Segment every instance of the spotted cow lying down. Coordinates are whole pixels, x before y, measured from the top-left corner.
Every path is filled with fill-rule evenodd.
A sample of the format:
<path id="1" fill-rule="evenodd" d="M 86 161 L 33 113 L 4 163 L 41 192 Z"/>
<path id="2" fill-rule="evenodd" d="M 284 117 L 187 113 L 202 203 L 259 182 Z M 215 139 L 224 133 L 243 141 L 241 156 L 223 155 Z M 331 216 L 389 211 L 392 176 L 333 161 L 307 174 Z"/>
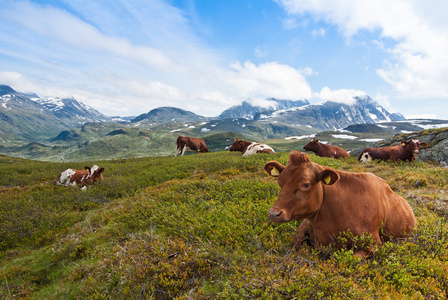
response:
<path id="1" fill-rule="evenodd" d="M 250 142 L 241 140 L 237 137 L 234 141 L 229 150 L 232 151 L 239 151 L 243 153 L 242 156 L 245 156 L 260 153 L 264 153 L 271 154 L 275 153 L 274 149 L 267 145 L 254 142 Z"/>
<path id="2" fill-rule="evenodd" d="M 100 168 L 99 166 L 95 165 L 91 167 L 85 166 L 85 170 L 80 170 L 68 169 L 60 174 L 56 183 L 59 185 L 70 186 L 68 185 L 74 186 L 78 186 L 84 189 L 88 185 L 90 185 L 98 181 L 102 183 L 103 179 L 102 173 L 104 170 L 104 168 Z"/>

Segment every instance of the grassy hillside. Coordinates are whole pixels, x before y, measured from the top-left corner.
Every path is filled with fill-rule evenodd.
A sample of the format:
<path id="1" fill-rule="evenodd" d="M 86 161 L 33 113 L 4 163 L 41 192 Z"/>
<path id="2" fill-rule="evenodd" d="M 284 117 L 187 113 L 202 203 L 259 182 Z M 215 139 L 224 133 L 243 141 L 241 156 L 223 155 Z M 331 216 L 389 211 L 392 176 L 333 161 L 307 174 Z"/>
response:
<path id="1" fill-rule="evenodd" d="M 88 123 L 79 128 L 62 131 L 49 139 L 39 140 L 39 146 L 33 139 L 32 143 L 19 141 L 13 144 L 4 142 L 0 146 L 0 153 L 23 158 L 50 161 L 78 161 L 102 159 L 112 159 L 148 156 L 157 156 L 174 155 L 175 141 L 179 135 L 198 137 L 204 138 L 207 142 L 211 151 L 221 151 L 230 146 L 236 136 L 249 140 L 258 141 L 285 136 L 307 134 L 314 131 L 307 127 L 288 126 L 241 119 L 227 119 L 223 120 L 214 120 L 207 122 L 180 122 L 164 124 L 157 124 L 145 122 L 123 124 L 110 122 L 96 123 Z"/>
<path id="2" fill-rule="evenodd" d="M 150 157 L 76 163 L 39 162 L 0 156 L 0 298 L 5 299 L 236 299 L 253 298 L 278 299 L 331 299 L 335 298 L 366 299 L 445 299 L 448 294 L 448 169 L 420 162 L 399 164 L 379 163 L 360 164 L 354 159 L 334 160 L 311 155 L 311 159 L 320 164 L 347 171 L 375 173 L 386 180 L 394 190 L 408 200 L 418 220 L 418 227 L 412 239 L 395 243 L 387 243 L 377 250 L 371 259 L 356 259 L 350 249 L 337 250 L 330 247 L 293 249 L 292 241 L 299 221 L 278 225 L 267 220 L 267 213 L 280 191 L 276 180 L 267 176 L 261 168 L 268 161 L 274 159 L 286 165 L 288 153 L 242 157 L 240 153 L 216 152 L 182 157 Z M 69 167 L 80 169 L 94 163 L 104 167 L 105 182 L 84 192 L 76 188 L 56 186 L 54 182 L 60 172 Z"/>

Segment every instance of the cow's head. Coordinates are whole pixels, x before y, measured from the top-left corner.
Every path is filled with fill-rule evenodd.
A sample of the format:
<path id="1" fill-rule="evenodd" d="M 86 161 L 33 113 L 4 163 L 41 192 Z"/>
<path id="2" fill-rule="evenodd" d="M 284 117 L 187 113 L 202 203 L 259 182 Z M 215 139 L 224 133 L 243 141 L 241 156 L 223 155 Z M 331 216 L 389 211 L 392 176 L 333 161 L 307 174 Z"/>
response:
<path id="1" fill-rule="evenodd" d="M 88 181 L 92 183 L 99 181 L 103 181 L 103 178 L 102 173 L 104 170 L 103 166 L 101 169 L 99 166 L 95 165 L 90 168 L 86 166 L 85 169 L 88 170 L 89 170 L 89 176 Z"/>
<path id="2" fill-rule="evenodd" d="M 279 223 L 286 222 L 293 220 L 299 220 L 313 216 L 321 206 L 323 199 L 323 185 L 332 185 L 339 180 L 339 175 L 334 170 L 323 167 L 310 161 L 309 157 L 305 154 L 292 150 L 286 167 L 276 161 L 267 162 L 264 167 L 265 171 L 270 175 L 274 177 L 278 177 L 278 183 L 281 187 L 281 191 L 276 201 L 269 211 L 269 218 L 274 221 Z"/>
<path id="3" fill-rule="evenodd" d="M 242 152 L 247 146 L 247 142 L 244 141 L 239 139 L 240 138 L 236 137 L 233 143 L 229 149 L 229 151 L 238 151 Z"/>
<path id="4" fill-rule="evenodd" d="M 316 139 L 314 138 L 302 148 L 307 151 L 314 151 L 312 152 L 316 151 L 318 146 L 317 146 L 319 141 Z"/>
<path id="5" fill-rule="evenodd" d="M 421 147 L 426 147 L 428 144 L 425 142 L 421 142 L 417 139 L 411 139 L 408 141 L 402 141 L 401 144 L 404 147 L 406 147 L 406 151 L 412 155 L 412 160 L 414 160 L 419 153 L 420 146 Z"/>

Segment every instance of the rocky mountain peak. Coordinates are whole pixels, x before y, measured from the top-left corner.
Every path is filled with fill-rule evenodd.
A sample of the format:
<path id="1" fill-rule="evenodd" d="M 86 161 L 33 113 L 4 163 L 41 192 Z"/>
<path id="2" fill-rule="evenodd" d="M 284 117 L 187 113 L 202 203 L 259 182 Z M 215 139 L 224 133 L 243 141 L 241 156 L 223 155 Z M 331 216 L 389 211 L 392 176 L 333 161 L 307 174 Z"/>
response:
<path id="1" fill-rule="evenodd" d="M 5 85 L 0 85 L 0 96 L 6 95 L 9 94 L 16 94 L 17 92 L 9 86 Z"/>
<path id="2" fill-rule="evenodd" d="M 257 114 L 265 112 L 272 111 L 281 110 L 291 108 L 304 106 L 310 103 L 306 100 L 283 100 L 272 98 L 268 98 L 266 99 L 249 99 L 242 102 L 242 104 L 234 106 L 226 110 L 221 113 L 218 118 L 222 119 L 229 118 L 241 118 L 250 120 L 254 119 Z"/>
<path id="3" fill-rule="evenodd" d="M 339 102 L 329 101 L 317 104 L 269 112 L 257 113 L 254 120 L 262 120 L 270 122 L 279 122 L 291 124 L 309 126 L 321 130 L 328 130 L 339 129 L 354 124 L 371 124 L 381 122 L 386 122 L 404 120 L 405 118 L 399 114 L 391 114 L 374 100 L 367 96 L 363 97 L 356 97 L 343 103 Z"/>

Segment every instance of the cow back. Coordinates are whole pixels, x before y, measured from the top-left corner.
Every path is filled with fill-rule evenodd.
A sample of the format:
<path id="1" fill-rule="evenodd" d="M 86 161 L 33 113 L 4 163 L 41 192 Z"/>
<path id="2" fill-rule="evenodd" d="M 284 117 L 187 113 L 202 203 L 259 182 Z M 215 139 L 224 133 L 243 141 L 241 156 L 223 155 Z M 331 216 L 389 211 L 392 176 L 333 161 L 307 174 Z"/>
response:
<path id="1" fill-rule="evenodd" d="M 243 150 L 243 156 L 245 156 L 260 153 L 273 154 L 275 153 L 274 149 L 267 145 L 265 144 L 253 143 L 249 145 Z"/>
<path id="2" fill-rule="evenodd" d="M 337 146 L 325 144 L 320 142 L 316 139 L 314 139 L 311 141 L 303 147 L 304 150 L 311 151 L 315 153 L 317 155 L 323 157 L 335 158 L 350 157 L 349 153 L 343 149 Z"/>
<path id="3" fill-rule="evenodd" d="M 176 144 L 176 153 L 177 155 L 177 151 L 182 151 L 184 148 L 191 151 L 199 152 L 203 153 L 206 152 L 210 152 L 208 149 L 204 140 L 200 138 L 181 136 L 180 135 L 177 139 Z"/>

